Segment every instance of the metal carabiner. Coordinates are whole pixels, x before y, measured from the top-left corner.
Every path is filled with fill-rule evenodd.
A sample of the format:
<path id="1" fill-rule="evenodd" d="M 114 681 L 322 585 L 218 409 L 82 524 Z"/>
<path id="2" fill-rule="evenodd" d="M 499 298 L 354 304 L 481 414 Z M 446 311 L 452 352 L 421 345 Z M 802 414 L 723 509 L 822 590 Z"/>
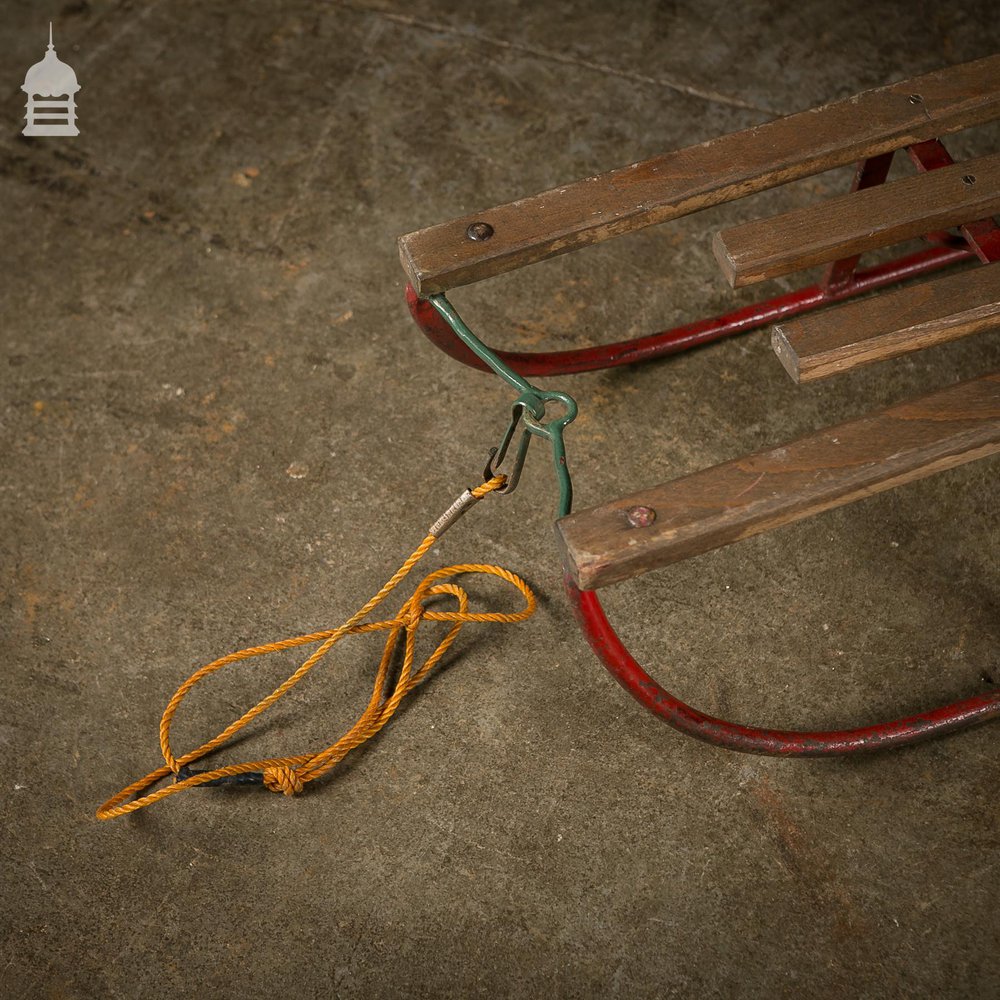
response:
<path id="1" fill-rule="evenodd" d="M 503 465 L 518 427 L 529 410 L 529 405 L 523 400 L 517 399 L 512 406 L 512 416 L 505 433 L 499 445 L 489 449 L 488 458 L 484 473 L 484 480 L 489 480 L 499 475 L 506 476 L 506 483 L 494 492 L 504 495 L 511 493 L 517 486 L 529 446 L 532 432 L 526 423 L 521 431 L 521 435 L 509 469 L 504 469 Z"/>

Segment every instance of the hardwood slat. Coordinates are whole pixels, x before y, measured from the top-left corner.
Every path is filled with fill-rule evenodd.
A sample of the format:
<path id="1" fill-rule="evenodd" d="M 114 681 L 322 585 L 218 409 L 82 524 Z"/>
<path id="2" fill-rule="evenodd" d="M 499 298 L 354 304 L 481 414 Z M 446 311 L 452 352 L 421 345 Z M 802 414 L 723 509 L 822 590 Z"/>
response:
<path id="1" fill-rule="evenodd" d="M 775 216 L 753 221 L 716 234 L 713 244 L 715 256 L 731 286 L 738 287 L 921 236 L 929 232 L 981 219 L 1000 211 L 1000 154 L 993 154 L 887 184 L 833 198 Z"/>
<path id="2" fill-rule="evenodd" d="M 423 296 L 467 284 L 789 181 L 1000 117 L 1000 54 L 924 75 L 680 150 L 405 235 L 399 239 L 400 259 L 414 289 Z M 495 230 L 490 239 L 476 242 L 466 235 L 469 224 L 480 220 Z"/>
<path id="3" fill-rule="evenodd" d="M 566 567 L 581 589 L 596 589 L 967 462 L 1000 453 L 1000 372 L 996 372 L 834 427 L 826 428 L 789 444 L 712 467 L 563 518 L 556 525 Z M 655 511 L 655 519 L 646 526 L 633 527 L 626 512 L 638 506 Z"/>
<path id="4" fill-rule="evenodd" d="M 776 325 L 772 333 L 772 349 L 795 382 L 808 382 L 1000 326 L 1000 262 L 972 268 L 946 277 L 817 312 Z"/>

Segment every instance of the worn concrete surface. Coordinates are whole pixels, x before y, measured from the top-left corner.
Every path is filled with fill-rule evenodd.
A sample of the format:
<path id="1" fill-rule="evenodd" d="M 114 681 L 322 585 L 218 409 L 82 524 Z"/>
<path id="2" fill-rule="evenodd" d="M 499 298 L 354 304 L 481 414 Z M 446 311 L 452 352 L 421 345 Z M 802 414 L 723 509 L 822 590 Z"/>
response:
<path id="1" fill-rule="evenodd" d="M 437 996 L 994 997 L 1000 994 L 1000 859 L 996 725 L 908 751 L 863 760 L 803 763 L 732 756 L 686 741 L 640 710 L 589 655 L 563 600 L 551 531 L 554 488 L 540 450 L 514 496 L 482 506 L 440 544 L 430 564 L 483 558 L 512 567 L 538 587 L 541 610 L 523 626 L 468 628 L 444 669 L 372 745 L 297 800 L 260 792 L 188 792 L 133 818 L 98 824 L 96 804 L 157 763 L 156 725 L 166 698 L 193 667 L 235 647 L 339 623 L 377 587 L 455 493 L 473 478 L 500 430 L 510 395 L 496 382 L 445 360 L 409 323 L 394 236 L 500 200 L 1000 48 L 996 4 L 763 2 L 585 3 L 212 3 L 3 3 L 0 212 L 2 312 L 0 814 L 3 818 L 0 989 L 2 997 L 432 997 Z M 611 615 L 654 671 L 697 705 L 744 720 L 788 726 L 839 726 L 904 712 L 995 684 L 999 671 L 997 462 L 967 467 L 610 590 Z M 997 333 L 802 389 L 791 385 L 760 333 L 646 368 L 558 380 L 582 405 L 569 441 L 581 505 L 675 475 L 997 365 Z M 644 331 L 733 302 L 709 254 L 710 228 L 839 190 L 843 171 L 458 292 L 453 298 L 477 329 L 510 346 L 574 345 Z M 316 748 L 336 736 L 363 706 L 379 643 L 370 637 L 352 641 L 227 759 Z M 80 76 L 78 140 L 20 139 L 21 74 L 41 56 L 51 13 L 59 52 Z M 199 691 L 176 725 L 178 747 L 215 732 L 287 669 L 292 660 L 231 671 Z M 975 129 L 951 142 L 962 155 L 998 148 L 998 129 Z M 510 601 L 504 592 L 472 582 L 479 600 Z"/>

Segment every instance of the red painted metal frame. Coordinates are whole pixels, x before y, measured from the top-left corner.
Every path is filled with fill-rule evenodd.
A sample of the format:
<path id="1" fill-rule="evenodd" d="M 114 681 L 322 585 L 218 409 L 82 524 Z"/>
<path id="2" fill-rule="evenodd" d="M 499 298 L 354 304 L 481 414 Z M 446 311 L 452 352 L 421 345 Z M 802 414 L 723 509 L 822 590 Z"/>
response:
<path id="1" fill-rule="evenodd" d="M 709 716 L 681 701 L 656 682 L 631 655 L 609 622 L 596 593 L 581 591 L 567 575 L 563 581 L 573 610 L 591 647 L 615 679 L 641 704 L 679 732 L 722 748 L 753 754 L 790 757 L 828 757 L 883 750 L 911 744 L 1000 717 L 1000 688 L 898 720 L 845 730 L 797 731 L 750 727 Z M 944 231 L 926 234 L 932 248 L 859 272 L 857 255 L 830 264 L 822 283 L 724 314 L 640 338 L 588 348 L 556 352 L 510 352 L 493 349 L 504 362 L 525 377 L 579 373 L 647 361 L 759 327 L 975 257 L 984 262 L 1000 260 L 1000 229 L 989 219 L 961 226 L 961 238 Z M 458 338 L 429 303 L 420 299 L 409 284 L 405 292 L 413 319 L 431 341 L 451 357 L 471 367 L 489 370 Z M 954 162 L 938 139 L 909 146 L 907 152 L 919 170 L 932 170 Z M 863 161 L 856 170 L 852 191 L 884 183 L 893 157 L 891 152 Z"/>
<path id="2" fill-rule="evenodd" d="M 675 729 L 687 735 L 725 749 L 760 755 L 795 757 L 815 757 L 838 756 L 900 747 L 982 723 L 1000 716 L 1000 689 L 965 698 L 952 704 L 896 720 L 853 729 L 826 731 L 788 731 L 746 726 L 709 716 L 686 704 L 658 684 L 632 656 L 610 624 L 595 592 L 580 591 L 568 576 L 563 579 L 569 600 L 590 646 L 611 674 L 637 701 Z"/>

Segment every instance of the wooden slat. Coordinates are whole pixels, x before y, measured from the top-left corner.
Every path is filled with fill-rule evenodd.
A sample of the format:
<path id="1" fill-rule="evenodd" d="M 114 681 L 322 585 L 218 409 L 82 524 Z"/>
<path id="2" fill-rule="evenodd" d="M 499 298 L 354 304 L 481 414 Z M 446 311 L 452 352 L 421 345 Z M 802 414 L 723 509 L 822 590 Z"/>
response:
<path id="1" fill-rule="evenodd" d="M 399 239 L 400 259 L 414 288 L 424 296 L 485 278 L 782 183 L 1000 117 L 1000 54 L 922 76 L 673 152 L 533 196 L 405 235 Z M 468 238 L 466 230 L 473 221 L 489 222 L 495 234 L 481 243 Z"/>
<path id="2" fill-rule="evenodd" d="M 713 244 L 714 253 L 730 285 L 738 287 L 881 247 L 888 246 L 937 230 L 988 217 L 1000 210 L 1000 154 L 993 154 L 891 183 L 847 194 L 768 218 L 753 221 L 716 234 Z"/>
<path id="3" fill-rule="evenodd" d="M 1000 452 L 1000 375 L 999 371 L 837 426 L 828 428 L 786 445 L 728 462 L 563 518 L 556 524 L 565 565 L 581 589 L 596 589 L 961 464 Z M 647 526 L 632 527 L 626 513 L 637 505 L 655 510 L 655 520 Z"/>
<path id="4" fill-rule="evenodd" d="M 793 319 L 773 327 L 772 346 L 781 363 L 795 382 L 808 382 L 1000 326 L 1000 262 L 972 268 L 941 278 Z"/>

